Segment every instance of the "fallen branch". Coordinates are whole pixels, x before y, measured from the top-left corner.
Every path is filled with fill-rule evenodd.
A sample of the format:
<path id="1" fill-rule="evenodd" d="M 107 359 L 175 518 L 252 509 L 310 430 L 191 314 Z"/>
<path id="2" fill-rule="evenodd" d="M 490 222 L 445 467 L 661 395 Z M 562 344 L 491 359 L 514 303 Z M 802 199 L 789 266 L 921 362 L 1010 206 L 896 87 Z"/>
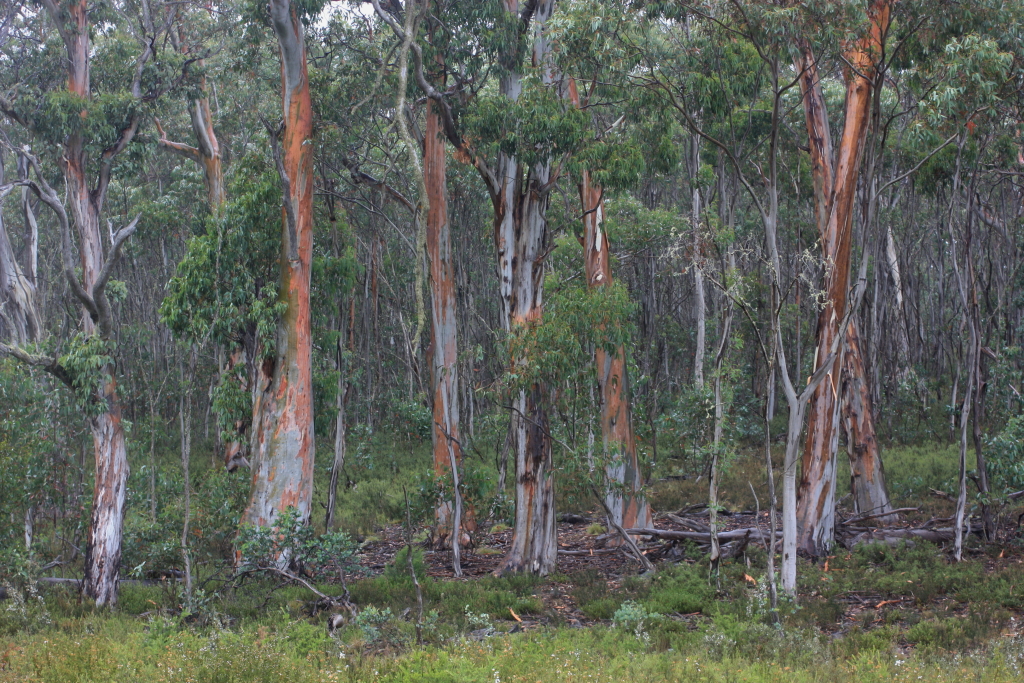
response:
<path id="1" fill-rule="evenodd" d="M 707 526 L 695 521 L 687 519 L 671 513 L 668 513 L 664 516 L 671 521 L 692 531 L 702 533 L 710 533 L 710 528 Z"/>
<path id="2" fill-rule="evenodd" d="M 857 516 L 841 522 L 841 525 L 848 525 L 880 517 L 885 517 L 902 513 L 919 511 L 919 508 L 915 507 L 908 507 L 906 508 L 898 508 L 883 512 L 873 513 L 873 514 Z"/>
<path id="3" fill-rule="evenodd" d="M 625 531 L 621 525 L 616 522 L 610 510 L 604 500 L 595 487 L 591 486 L 592 492 L 605 511 L 609 522 L 621 536 L 627 545 L 644 568 L 648 571 L 654 571 L 655 568 L 653 564 L 640 550 L 629 534 Z"/>
<path id="4" fill-rule="evenodd" d="M 650 536 L 667 540 L 691 540 L 704 543 L 711 543 L 711 533 L 645 528 L 634 528 L 626 530 L 627 534 L 639 536 Z M 759 529 L 751 527 L 729 531 L 719 532 L 717 535 L 720 540 L 734 540 L 747 537 L 748 534 L 761 533 Z M 781 532 L 777 532 L 777 536 L 781 536 Z"/>

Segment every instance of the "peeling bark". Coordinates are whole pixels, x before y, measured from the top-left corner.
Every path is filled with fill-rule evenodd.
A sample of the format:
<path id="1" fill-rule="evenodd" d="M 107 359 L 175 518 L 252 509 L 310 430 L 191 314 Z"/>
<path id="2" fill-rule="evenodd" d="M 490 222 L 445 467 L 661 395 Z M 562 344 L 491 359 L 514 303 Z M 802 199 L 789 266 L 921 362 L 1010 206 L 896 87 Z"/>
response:
<path id="1" fill-rule="evenodd" d="M 312 114 L 303 26 L 290 0 L 270 0 L 271 22 L 278 41 L 281 56 L 283 129 L 274 141 L 275 155 L 283 188 L 282 245 L 279 300 L 287 306 L 277 323 L 275 357 L 253 360 L 260 363 L 257 395 L 253 412 L 253 478 L 249 503 L 243 517 L 243 523 L 255 526 L 269 526 L 279 513 L 289 507 L 296 507 L 300 520 L 308 520 L 312 503 L 314 458 L 310 300 L 310 286 L 313 232 L 313 177 Z"/>
<path id="2" fill-rule="evenodd" d="M 527 171 L 517 158 L 499 153 L 496 175 L 501 185 L 495 197 L 495 239 L 504 328 L 509 332 L 540 320 L 543 310 L 544 257 L 548 241 L 546 214 L 551 168 L 550 159 L 537 163 Z M 546 387 L 534 385 L 513 398 L 511 447 L 514 453 L 516 513 L 511 548 L 499 567 L 498 573 L 528 572 L 545 576 L 555 569 L 557 558 L 557 548 L 552 451 L 545 402 Z M 554 9 L 554 0 L 540 0 L 532 4 L 532 60 L 535 67 L 547 65 L 550 49 L 544 29 Z M 521 75 L 514 71 L 501 78 L 500 93 L 511 100 L 517 100 L 522 92 Z M 519 0 L 505 0 L 506 10 L 519 16 Z M 545 66 L 541 79 L 548 84 L 552 82 L 550 70 Z"/>
<path id="3" fill-rule="evenodd" d="M 860 342 L 856 327 L 851 320 L 847 332 L 841 383 L 842 387 L 842 419 L 847 438 L 851 477 L 851 490 L 855 513 L 860 514 L 874 514 L 892 509 L 886 490 L 883 466 L 875 433 L 870 395 L 860 349 Z M 876 518 L 883 524 L 896 520 L 895 515 L 882 515 Z"/>
<path id="4" fill-rule="evenodd" d="M 818 318 L 816 371 L 827 357 L 839 330 L 839 322 L 846 313 L 852 251 L 852 221 L 861 154 L 867 131 L 874 76 L 889 22 L 890 7 L 888 0 L 875 0 L 870 9 L 871 28 L 867 35 L 848 49 L 845 55 L 851 66 L 848 72 L 844 127 L 834 167 L 827 118 L 814 56 L 808 43 L 800 44 L 797 66 L 801 79 L 815 190 L 815 213 L 825 258 L 825 286 L 827 301 Z M 825 554 L 833 543 L 836 467 L 840 413 L 839 396 L 843 358 L 836 358 L 828 376 L 815 392 L 810 406 L 798 498 L 799 548 L 813 555 Z M 873 453 L 877 462 L 877 443 L 871 450 L 871 441 L 855 444 L 854 453 Z M 863 371 L 853 384 L 864 385 L 863 365 L 858 356 L 852 366 Z M 868 418 L 860 417 L 859 427 L 866 430 Z M 862 396 L 858 396 L 858 407 L 863 408 Z M 873 463 L 858 468 L 875 469 Z M 857 343 L 847 347 L 860 351 Z"/>
<path id="5" fill-rule="evenodd" d="M 77 234 L 81 272 L 75 273 L 68 216 L 61 201 L 41 176 L 38 181 L 45 191 L 41 197 L 57 213 L 62 233 L 62 252 L 65 277 L 84 310 L 82 328 L 85 335 L 97 335 L 108 341 L 113 338 L 111 312 L 105 289 L 122 244 L 134 231 L 138 218 L 112 236 L 112 245 L 105 255 L 100 220 L 115 158 L 135 138 L 141 115 L 137 110 L 119 131 L 115 141 L 100 153 L 98 167 L 92 188 L 87 173 L 87 142 L 82 131 L 75 131 L 64 140 L 61 164 L 66 186 L 66 195 Z M 92 514 L 85 560 L 84 591 L 100 605 L 116 604 L 128 468 L 125 439 L 114 364 L 110 363 L 99 369 L 102 378 L 93 397 L 100 409 L 90 419 L 96 463 Z M 42 0 L 42 4 L 62 39 L 67 55 L 67 91 L 84 102 L 90 98 L 90 32 L 87 0 L 78 0 L 63 8 L 53 0 Z M 142 99 L 141 80 L 143 67 L 152 55 L 152 42 L 148 42 L 136 62 L 135 74 L 130 87 L 131 95 L 137 100 Z M 154 42 L 156 37 L 145 3 L 146 24 L 143 29 Z M 33 158 L 32 163 L 39 176 L 38 164 Z"/>
<path id="6" fill-rule="evenodd" d="M 440 114 L 436 103 L 428 100 L 426 111 L 426 128 L 424 140 L 424 174 L 429 208 L 426 220 L 426 250 L 429 269 L 431 298 L 432 408 L 433 417 L 432 436 L 435 475 L 440 479 L 449 479 L 457 486 L 462 459 L 461 447 L 455 269 L 452 253 L 448 218 L 445 149 Z M 455 510 L 455 502 L 439 501 L 435 514 L 435 542 L 438 547 L 449 547 L 457 536 L 459 544 L 468 545 L 475 524 L 471 510 Z M 460 528 L 453 538 L 453 531 L 457 516 Z"/>
<path id="7" fill-rule="evenodd" d="M 19 346 L 40 342 L 44 333 L 38 309 L 33 265 L 36 260 L 36 241 L 29 245 L 29 270 L 28 274 L 22 269 L 16 258 L 2 215 L 0 213 L 0 339 L 7 339 Z M 26 220 L 30 222 L 32 235 L 36 234 L 34 218 L 27 197 L 23 197 Z M 0 157 L 0 187 L 5 183 L 3 161 Z M 4 199 L 4 194 L 0 194 L 0 200 Z"/>
<path id="8" fill-rule="evenodd" d="M 632 421 L 624 345 L 619 345 L 611 352 L 599 345 L 595 353 L 601 416 L 600 422 L 606 475 L 611 487 L 605 494 L 605 502 L 614 523 L 625 528 L 648 527 L 653 526 L 650 506 L 641 492 L 643 483 L 638 461 Z M 591 289 L 610 286 L 613 280 L 610 261 L 610 245 L 603 226 L 604 218 L 603 188 L 593 182 L 589 172 L 584 170 L 578 187 L 583 211 L 584 234 L 583 243 L 585 272 L 588 285 Z M 579 108 L 580 102 L 575 82 L 569 80 L 569 95 L 573 104 Z"/>

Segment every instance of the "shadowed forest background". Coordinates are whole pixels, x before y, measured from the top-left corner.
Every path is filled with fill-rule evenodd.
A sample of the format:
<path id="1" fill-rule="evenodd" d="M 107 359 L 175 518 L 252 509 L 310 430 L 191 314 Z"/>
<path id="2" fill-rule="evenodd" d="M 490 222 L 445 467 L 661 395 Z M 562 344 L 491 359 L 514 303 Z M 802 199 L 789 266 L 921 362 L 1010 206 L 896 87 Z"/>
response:
<path id="1" fill-rule="evenodd" d="M 0 614 L 0 680 L 369 680 L 851 680 L 961 680 L 967 667 L 994 682 L 1018 677 L 1023 660 L 1020 524 L 1024 502 L 1024 260 L 1023 3 L 996 0 L 792 2 L 781 1 L 411 0 L 335 1 L 8 0 L 0 10 Z"/>

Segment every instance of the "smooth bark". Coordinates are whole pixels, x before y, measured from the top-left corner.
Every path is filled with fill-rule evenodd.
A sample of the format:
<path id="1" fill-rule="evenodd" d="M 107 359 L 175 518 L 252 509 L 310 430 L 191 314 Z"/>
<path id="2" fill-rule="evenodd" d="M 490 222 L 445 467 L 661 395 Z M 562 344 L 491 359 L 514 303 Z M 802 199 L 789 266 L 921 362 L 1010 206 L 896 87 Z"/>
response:
<path id="1" fill-rule="evenodd" d="M 26 272 L 18 262 L 3 217 L 0 212 L 0 339 L 6 339 L 19 346 L 36 343 L 41 340 L 44 332 L 38 307 L 34 265 L 37 260 L 38 233 L 30 203 L 27 196 L 27 188 L 23 188 L 23 213 L 30 228 L 29 234 L 35 237 L 27 246 L 29 264 Z M 0 157 L 0 187 L 5 185 L 4 161 Z M 9 187 L 6 191 L 0 191 L 0 203 L 13 188 Z"/>
<path id="2" fill-rule="evenodd" d="M 271 23 L 279 44 L 282 79 L 282 130 L 272 132 L 274 154 L 283 190 L 282 245 L 279 299 L 286 307 L 277 324 L 275 356 L 260 361 L 257 395 L 253 413 L 253 480 L 249 502 L 242 522 L 254 526 L 268 526 L 285 508 L 294 507 L 302 521 L 308 520 L 311 510 L 314 462 L 312 359 L 310 308 L 310 284 L 313 234 L 313 175 L 312 114 L 303 26 L 296 9 L 289 0 L 272 0 L 269 4 Z"/>
<path id="3" fill-rule="evenodd" d="M 426 246 L 431 298 L 432 412 L 433 416 L 432 435 L 434 472 L 438 480 L 449 479 L 454 487 L 452 501 L 441 500 L 435 510 L 435 542 L 440 546 L 450 546 L 457 541 L 464 546 L 470 542 L 469 533 L 475 529 L 470 510 L 454 509 L 462 497 L 456 493 L 462 459 L 460 424 L 459 379 L 456 305 L 455 265 L 451 246 L 446 175 L 445 144 L 438 105 L 428 100 L 424 141 L 424 174 L 429 203 L 426 225 Z"/>

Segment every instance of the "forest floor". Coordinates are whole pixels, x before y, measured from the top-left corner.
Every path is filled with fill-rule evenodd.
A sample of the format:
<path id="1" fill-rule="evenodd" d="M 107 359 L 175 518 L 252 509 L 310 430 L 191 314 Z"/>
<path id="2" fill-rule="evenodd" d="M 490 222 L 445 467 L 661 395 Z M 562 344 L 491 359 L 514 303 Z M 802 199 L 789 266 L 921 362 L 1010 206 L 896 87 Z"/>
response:
<path id="1" fill-rule="evenodd" d="M 587 554 L 560 555 L 558 573 L 545 578 L 491 576 L 509 542 L 507 529 L 483 534 L 481 544 L 463 560 L 464 578 L 453 579 L 449 552 L 418 551 L 414 556 L 425 603 L 424 619 L 418 621 L 416 594 L 408 573 L 403 528 L 391 524 L 363 544 L 358 559 L 365 573 L 348 584 L 361 615 L 331 635 L 306 589 L 259 580 L 206 599 L 191 618 L 180 615 L 180 594 L 170 586 L 124 585 L 118 611 L 95 611 L 65 586 L 7 601 L 0 624 L 0 682 L 80 683 L 119 681 L 259 682 L 282 681 L 634 681 L 1019 681 L 1024 673 L 1024 548 L 1012 540 L 998 548 L 972 540 L 967 561 L 953 564 L 945 551 L 929 543 L 890 545 L 876 543 L 837 553 L 819 564 L 801 560 L 799 599 L 781 601 L 777 613 L 770 610 L 764 575 L 764 550 L 755 544 L 723 564 L 717 588 L 709 579 L 705 553 L 692 543 L 647 548 L 649 557 L 665 556 L 656 573 L 641 576 L 638 563 L 616 548 L 604 548 L 602 531 L 584 521 L 559 524 L 559 547 Z M 753 515 L 734 514 L 725 518 L 730 529 L 753 526 Z M 337 596 L 340 585 L 320 585 L 320 589 Z M 684 528 L 663 517 L 658 528 Z M 416 622 L 421 624 L 422 645 L 417 645 Z"/>
<path id="2" fill-rule="evenodd" d="M 476 547 L 462 555 L 463 578 L 454 579 L 451 554 L 415 544 L 413 559 L 423 598 L 422 618 L 409 570 L 404 527 L 387 522 L 363 537 L 347 587 L 360 612 L 329 634 L 328 618 L 308 589 L 269 578 L 222 585 L 223 566 L 199 563 L 192 614 L 186 613 L 179 583 L 123 584 L 117 610 L 95 610 L 70 586 L 8 585 L 11 598 L 0 604 L 0 683 L 101 683 L 138 681 L 207 683 L 377 681 L 474 681 L 496 683 L 660 681 L 769 682 L 983 681 L 993 683 L 1024 680 L 1024 547 L 1015 509 L 1004 508 L 998 544 L 969 537 L 964 562 L 953 562 L 948 548 L 921 541 L 864 544 L 813 562 L 800 557 L 797 599 L 780 598 L 777 610 L 771 608 L 761 534 L 768 535 L 768 515 L 752 513 L 762 490 L 747 484 L 756 474 L 757 463 L 740 461 L 724 477 L 736 499 L 726 499 L 722 522 L 726 530 L 760 528 L 740 552 L 723 562 L 717 578 L 710 576 L 706 548 L 689 541 L 640 543 L 658 570 L 649 573 L 598 524 L 602 516 L 593 510 L 560 517 L 558 571 L 548 577 L 492 576 L 509 546 L 511 532 L 501 524 L 480 530 Z M 948 484 L 949 468 L 931 470 L 935 452 L 909 448 L 886 461 L 900 505 L 917 507 L 898 524 L 905 529 L 950 516 L 951 502 L 928 491 Z M 685 505 L 706 495 L 700 481 L 673 478 L 655 484 L 658 530 L 691 530 L 707 524 L 706 510 Z M 336 582 L 316 586 L 324 593 L 339 597 L 345 589 Z"/>

